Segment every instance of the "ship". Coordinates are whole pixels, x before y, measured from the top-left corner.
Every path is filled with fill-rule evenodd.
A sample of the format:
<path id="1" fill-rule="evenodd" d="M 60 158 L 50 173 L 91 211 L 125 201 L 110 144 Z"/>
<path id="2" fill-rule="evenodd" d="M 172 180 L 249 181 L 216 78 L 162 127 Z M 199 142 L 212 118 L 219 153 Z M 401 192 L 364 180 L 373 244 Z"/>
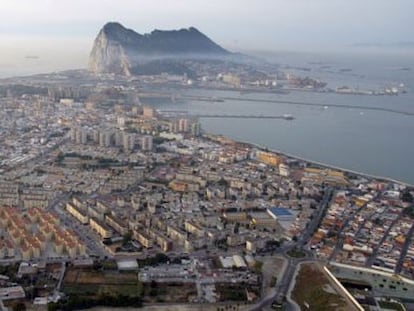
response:
<path id="1" fill-rule="evenodd" d="M 289 114 L 283 114 L 282 117 L 286 120 L 291 120 L 295 119 L 293 115 Z"/>

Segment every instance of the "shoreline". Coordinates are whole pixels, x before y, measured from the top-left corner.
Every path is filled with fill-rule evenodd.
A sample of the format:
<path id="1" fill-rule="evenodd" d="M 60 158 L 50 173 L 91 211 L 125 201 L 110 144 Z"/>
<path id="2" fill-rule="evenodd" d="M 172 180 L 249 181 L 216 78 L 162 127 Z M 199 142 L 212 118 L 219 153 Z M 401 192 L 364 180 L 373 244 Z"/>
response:
<path id="1" fill-rule="evenodd" d="M 317 165 L 323 167 L 337 170 L 345 172 L 354 174 L 362 177 L 366 177 L 372 179 L 381 180 L 395 183 L 403 185 L 407 187 L 414 187 L 414 184 L 398 180 L 391 177 L 387 177 L 375 175 L 367 173 L 360 172 L 329 164 L 313 160 L 308 159 L 303 157 L 291 154 L 287 152 L 282 151 L 275 149 L 270 149 L 265 146 L 260 145 L 256 143 L 254 143 L 247 141 L 233 139 L 225 135 L 218 134 L 220 136 L 226 137 L 237 143 L 244 144 L 254 147 L 263 151 L 267 150 L 274 153 L 294 159 Z M 217 134 L 212 134 L 213 135 L 217 136 Z M 210 134 L 212 133 L 208 133 L 206 134 Z"/>

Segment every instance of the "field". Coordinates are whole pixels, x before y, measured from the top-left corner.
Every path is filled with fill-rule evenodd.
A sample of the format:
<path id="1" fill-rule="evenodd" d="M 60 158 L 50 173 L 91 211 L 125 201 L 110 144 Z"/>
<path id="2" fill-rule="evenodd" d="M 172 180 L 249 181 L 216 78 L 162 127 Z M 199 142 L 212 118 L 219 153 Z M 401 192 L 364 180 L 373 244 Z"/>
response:
<path id="1" fill-rule="evenodd" d="M 313 310 L 324 311 L 339 310 L 337 311 L 353 310 L 353 307 L 348 307 L 344 298 L 338 294 L 334 288 L 330 285 L 330 281 L 328 279 L 318 266 L 313 264 L 302 264 L 296 279 L 296 283 L 291 295 L 294 301 L 296 301 L 302 310 Z M 305 305 L 309 303 L 309 308 Z"/>
<path id="2" fill-rule="evenodd" d="M 398 303 L 389 301 L 380 301 L 379 303 L 380 307 L 386 309 L 391 310 L 402 311 L 404 310 L 402 306 Z"/>
<path id="3" fill-rule="evenodd" d="M 153 303 L 155 302 L 159 303 L 164 302 L 174 302 L 179 303 L 188 302 L 192 300 L 197 297 L 197 293 L 196 286 L 190 283 L 185 284 L 183 283 L 145 283 L 143 289 L 143 301 L 146 303 Z"/>
<path id="4" fill-rule="evenodd" d="M 283 268 L 285 264 L 285 260 L 280 257 L 275 256 L 271 257 L 265 257 L 260 259 L 263 260 L 263 265 L 262 269 L 263 275 L 263 293 L 265 294 L 269 292 L 276 284 L 278 279 L 281 279 L 281 272 L 283 272 Z"/>
<path id="5" fill-rule="evenodd" d="M 123 284 L 125 283 L 137 285 L 138 277 L 136 272 L 126 272 L 120 273 L 116 271 L 102 271 L 86 270 L 74 269 L 72 270 L 68 270 L 65 276 L 64 283 L 74 283 L 81 284 L 85 283 L 90 284 L 99 284 L 103 283 L 118 284 Z"/>
<path id="6" fill-rule="evenodd" d="M 119 272 L 115 270 L 105 271 L 70 269 L 66 273 L 63 285 L 63 290 L 67 295 L 95 298 L 102 294 L 121 295 L 132 297 L 141 297 L 144 302 L 188 302 L 197 296 L 196 288 L 194 284 L 158 283 L 153 282 L 149 283 L 142 283 L 138 281 L 138 277 L 136 272 Z"/>
<path id="7" fill-rule="evenodd" d="M 142 292 L 141 286 L 143 285 L 138 282 L 137 272 L 125 273 L 120 273 L 116 271 L 103 271 L 85 270 L 73 269 L 67 271 L 63 284 L 63 291 L 68 295 L 95 296 L 101 293 L 114 293 L 126 295 L 132 297 L 136 297 L 141 296 Z"/>

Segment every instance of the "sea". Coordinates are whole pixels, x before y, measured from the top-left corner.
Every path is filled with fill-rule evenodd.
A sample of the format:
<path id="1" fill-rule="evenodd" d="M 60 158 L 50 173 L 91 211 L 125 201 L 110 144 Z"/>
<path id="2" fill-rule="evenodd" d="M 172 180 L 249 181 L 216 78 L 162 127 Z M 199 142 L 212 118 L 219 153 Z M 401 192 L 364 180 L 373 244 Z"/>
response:
<path id="1" fill-rule="evenodd" d="M 286 94 L 251 93 L 197 89 L 188 89 L 181 94 L 235 99 L 213 102 L 184 100 L 173 103 L 155 103 L 156 108 L 167 110 L 185 110 L 192 114 L 217 114 L 274 115 L 291 114 L 296 118 L 292 121 L 277 119 L 245 119 L 201 118 L 202 129 L 211 133 L 224 135 L 236 140 L 257 144 L 267 148 L 310 160 L 367 174 L 395 179 L 414 185 L 414 115 L 352 107 L 350 106 L 362 106 L 370 108 L 390 109 L 414 114 L 414 53 L 400 51 L 393 53 L 372 52 L 356 53 L 277 53 L 264 55 L 268 61 L 279 65 L 282 71 L 318 79 L 327 82 L 330 88 L 346 86 L 363 90 L 373 89 L 377 91 L 394 85 L 407 92 L 393 96 L 346 95 L 342 94 L 293 91 Z M 320 104 L 323 106 L 309 106 L 284 103 L 282 101 Z M 264 99 L 269 102 L 259 102 Z"/>
<path id="2" fill-rule="evenodd" d="M 217 102 L 191 100 L 178 100 L 174 103 L 162 101 L 153 103 L 156 108 L 163 110 L 183 110 L 193 114 L 219 114 L 274 115 L 291 114 L 296 118 L 291 121 L 279 119 L 248 119 L 200 118 L 203 131 L 227 136 L 236 140 L 257 144 L 267 148 L 310 160 L 367 174 L 391 178 L 414 185 L 414 115 L 351 107 L 358 106 L 395 110 L 414 113 L 414 50 L 393 51 L 347 51 L 318 53 L 302 52 L 277 52 L 255 54 L 278 66 L 282 71 L 321 80 L 327 82 L 329 88 L 347 86 L 362 90 L 373 89 L 378 90 L 393 86 L 403 86 L 407 93 L 391 96 L 344 95 L 332 93 L 326 93 L 291 91 L 287 94 L 247 93 L 236 91 L 222 91 L 191 88 L 180 90 L 182 94 L 234 99 Z M 41 69 L 27 66 L 23 68 L 14 68 L 6 72 L 0 72 L 0 76 L 5 76 L 25 74 L 28 69 L 33 73 Z M 288 102 L 298 102 L 319 104 L 322 106 L 310 106 L 293 104 Z M 269 102 L 259 102 L 264 99 Z"/>

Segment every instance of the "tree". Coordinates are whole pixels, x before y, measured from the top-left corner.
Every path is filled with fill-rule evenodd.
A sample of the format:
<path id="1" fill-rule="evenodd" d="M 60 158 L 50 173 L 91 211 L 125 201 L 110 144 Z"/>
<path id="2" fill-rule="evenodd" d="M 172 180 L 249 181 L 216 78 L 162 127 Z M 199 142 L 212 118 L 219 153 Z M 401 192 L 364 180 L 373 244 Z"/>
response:
<path id="1" fill-rule="evenodd" d="M 413 217 L 414 217 L 414 206 L 409 206 L 411 207 L 408 207 L 404 210 L 405 214 L 410 216 Z"/>
<path id="2" fill-rule="evenodd" d="M 132 238 L 132 231 L 129 231 L 123 235 L 122 245 L 124 246 L 130 242 Z"/>
<path id="3" fill-rule="evenodd" d="M 217 183 L 219 184 L 217 185 L 228 187 L 228 183 L 225 179 L 221 178 Z"/>
<path id="4" fill-rule="evenodd" d="M 138 297 L 142 297 L 144 294 L 144 284 L 142 282 L 138 281 L 137 284 L 137 293 Z"/>
<path id="5" fill-rule="evenodd" d="M 12 310 L 15 311 L 25 311 L 26 309 L 26 305 L 22 302 L 17 302 L 13 304 Z"/>
<path id="6" fill-rule="evenodd" d="M 403 202 L 405 202 L 409 203 L 413 203 L 414 201 L 413 195 L 407 190 L 406 190 L 402 193 L 401 198 Z"/>

